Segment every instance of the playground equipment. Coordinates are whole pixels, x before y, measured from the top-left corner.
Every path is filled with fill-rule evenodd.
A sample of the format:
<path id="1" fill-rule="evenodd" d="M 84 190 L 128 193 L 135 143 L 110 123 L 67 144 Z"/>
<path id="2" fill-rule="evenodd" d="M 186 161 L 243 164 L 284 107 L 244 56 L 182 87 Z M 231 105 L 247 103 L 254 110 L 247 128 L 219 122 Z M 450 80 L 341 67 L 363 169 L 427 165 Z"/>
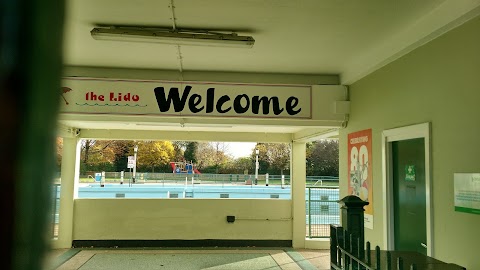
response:
<path id="1" fill-rule="evenodd" d="M 184 162 L 170 162 L 171 168 L 172 166 L 173 173 L 178 173 L 197 174 L 202 174 L 196 168 L 194 163 L 186 161 L 182 161 Z"/>

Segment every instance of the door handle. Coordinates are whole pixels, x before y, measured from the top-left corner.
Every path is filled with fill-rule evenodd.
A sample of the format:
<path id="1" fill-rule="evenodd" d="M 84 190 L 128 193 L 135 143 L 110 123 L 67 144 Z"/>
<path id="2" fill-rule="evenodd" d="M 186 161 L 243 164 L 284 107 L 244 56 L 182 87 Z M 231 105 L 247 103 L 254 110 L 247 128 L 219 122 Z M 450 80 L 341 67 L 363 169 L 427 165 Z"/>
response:
<path id="1" fill-rule="evenodd" d="M 424 243 L 420 243 L 422 247 L 427 248 L 427 245 Z"/>

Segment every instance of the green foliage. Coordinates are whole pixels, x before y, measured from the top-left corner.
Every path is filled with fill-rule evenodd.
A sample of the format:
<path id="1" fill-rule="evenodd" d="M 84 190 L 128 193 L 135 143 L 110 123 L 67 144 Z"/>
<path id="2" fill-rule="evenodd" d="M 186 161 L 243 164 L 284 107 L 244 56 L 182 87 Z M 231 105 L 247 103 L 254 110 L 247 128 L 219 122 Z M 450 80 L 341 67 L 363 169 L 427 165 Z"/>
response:
<path id="1" fill-rule="evenodd" d="M 259 173 L 283 174 L 285 170 L 289 170 L 290 164 L 290 145 L 285 143 L 257 143 L 256 147 L 259 151 Z M 252 152 L 252 157 L 255 161 L 256 155 L 254 149 Z"/>
<path id="2" fill-rule="evenodd" d="M 82 140 L 81 145 L 81 158 L 84 164 L 88 165 L 92 165 L 104 163 L 112 163 L 115 158 L 115 154 L 111 145 L 115 141 L 107 140 Z"/>
<path id="3" fill-rule="evenodd" d="M 259 173 L 262 174 L 269 172 L 270 163 L 267 161 L 269 160 L 268 155 L 268 144 L 264 143 L 257 143 L 256 147 L 252 151 L 252 152 L 253 167 L 255 171 L 255 164 L 256 156 L 255 149 L 259 150 L 258 160 L 259 164 Z"/>
<path id="4" fill-rule="evenodd" d="M 116 141 L 115 141 L 111 144 L 114 149 L 115 156 L 114 159 L 114 163 L 115 171 L 122 171 L 122 170 L 126 171 L 127 169 L 128 158 L 128 154 L 130 151 L 134 146 L 134 142 L 130 141 L 120 140 Z"/>
<path id="5" fill-rule="evenodd" d="M 61 165 L 63 150 L 63 138 L 61 137 L 57 137 L 56 140 L 56 172 L 60 172 L 61 170 Z"/>
<path id="6" fill-rule="evenodd" d="M 242 157 L 233 161 L 233 169 L 232 173 L 242 174 L 246 173 L 247 174 L 254 171 L 254 161 L 252 161 L 252 159 L 248 157 Z"/>
<path id="7" fill-rule="evenodd" d="M 196 156 L 197 163 L 196 164 L 198 169 L 203 172 L 204 171 L 209 167 L 211 167 L 215 165 L 215 149 L 208 143 L 204 142 L 200 142 L 198 145 Z"/>
<path id="8" fill-rule="evenodd" d="M 83 175 L 89 174 L 92 175 L 95 173 L 101 172 L 104 171 L 108 172 L 111 171 L 115 171 L 115 168 L 113 164 L 108 162 L 102 163 L 88 164 L 81 162 L 80 167 L 80 174 Z"/>
<path id="9" fill-rule="evenodd" d="M 276 174 L 283 174 L 283 171 L 289 169 L 290 165 L 290 145 L 285 143 L 279 143 L 275 144 L 267 144 L 267 151 L 268 161 L 270 165 L 270 169 L 271 173 Z"/>
<path id="10" fill-rule="evenodd" d="M 226 171 L 227 166 L 232 160 L 226 153 L 228 149 L 227 144 L 222 142 L 211 142 L 209 143 L 198 143 L 198 146 L 196 154 L 196 161 L 197 168 L 201 171 L 207 171 L 211 173 L 220 173 Z"/>
<path id="11" fill-rule="evenodd" d="M 145 141 L 143 142 L 139 142 L 138 145 L 137 166 L 142 167 L 146 167 L 150 168 L 153 173 L 156 167 L 161 167 L 165 168 L 174 157 L 174 147 L 170 141 Z"/>
<path id="12" fill-rule="evenodd" d="M 179 161 L 183 160 L 184 156 L 184 152 L 189 142 L 183 141 L 172 141 L 172 144 L 174 148 L 174 156 L 173 161 Z"/>
<path id="13" fill-rule="evenodd" d="M 82 174 L 89 172 L 114 171 L 127 171 L 127 159 L 129 155 L 133 156 L 134 145 L 138 144 L 137 171 L 166 172 L 171 172 L 170 162 L 184 160 L 193 161 L 202 173 L 223 174 L 255 174 L 255 148 L 249 157 L 233 159 L 228 155 L 228 144 L 220 142 L 148 141 L 137 142 L 122 140 L 83 140 L 81 150 L 81 164 L 80 169 Z M 339 156 L 338 141 L 334 140 L 321 140 L 306 144 L 306 165 L 307 175 L 338 176 Z M 256 147 L 259 151 L 259 174 L 289 174 L 291 149 L 289 144 L 281 143 L 257 143 Z M 58 139 L 57 144 L 57 166 L 61 167 L 62 140 Z"/>
<path id="14" fill-rule="evenodd" d="M 191 162 L 195 163 L 197 162 L 196 155 L 198 148 L 198 142 L 188 142 L 184 155 L 185 160 Z"/>
<path id="15" fill-rule="evenodd" d="M 306 165 L 307 175 L 314 175 L 335 176 L 339 176 L 339 145 L 337 140 L 320 140 L 307 144 L 306 161 Z"/>

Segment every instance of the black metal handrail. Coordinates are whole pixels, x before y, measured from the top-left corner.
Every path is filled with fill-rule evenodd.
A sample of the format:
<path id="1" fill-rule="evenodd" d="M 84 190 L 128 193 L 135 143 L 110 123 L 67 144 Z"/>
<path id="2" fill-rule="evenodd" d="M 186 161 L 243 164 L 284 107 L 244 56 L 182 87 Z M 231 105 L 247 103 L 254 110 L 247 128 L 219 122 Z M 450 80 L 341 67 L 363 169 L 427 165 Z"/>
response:
<path id="1" fill-rule="evenodd" d="M 346 227 L 330 224 L 330 253 L 331 269 L 342 270 L 393 270 L 393 266 L 397 270 L 405 270 L 404 265 L 408 262 L 410 270 L 416 270 L 418 266 L 431 270 L 437 269 L 446 270 L 465 270 L 467 269 L 456 264 L 446 263 L 416 252 L 402 251 L 390 251 L 380 250 L 379 246 L 376 246 L 375 251 L 372 252 L 370 242 L 366 241 L 366 249 L 363 238 L 363 210 L 362 201 L 356 196 L 350 195 L 339 201 L 342 205 L 342 225 L 346 225 Z M 375 259 L 375 265 L 372 261 L 372 253 Z M 348 223 L 349 220 L 356 220 L 357 221 Z M 395 264 L 391 263 L 395 260 Z"/>

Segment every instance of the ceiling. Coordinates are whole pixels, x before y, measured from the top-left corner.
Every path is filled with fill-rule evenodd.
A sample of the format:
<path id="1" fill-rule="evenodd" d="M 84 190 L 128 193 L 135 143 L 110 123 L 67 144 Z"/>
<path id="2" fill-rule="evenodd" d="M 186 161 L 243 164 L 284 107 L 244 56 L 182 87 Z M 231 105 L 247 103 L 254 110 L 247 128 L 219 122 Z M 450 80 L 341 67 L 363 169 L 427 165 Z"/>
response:
<path id="1" fill-rule="evenodd" d="M 119 0 L 67 0 L 64 38 L 64 66 L 142 69 L 148 69 L 183 72 L 224 72 L 322 75 L 338 75 L 342 84 L 348 85 L 401 56 L 457 26 L 480 13 L 480 0 L 410 0 L 396 1 L 374 0 L 213 0 L 192 1 L 182 0 L 139 0 L 135 1 Z M 166 45 L 160 44 L 94 40 L 89 33 L 93 27 L 106 25 L 184 28 L 220 31 L 232 31 L 242 35 L 253 36 L 256 44 L 251 49 Z M 75 124 L 92 128 L 105 127 L 104 123 L 93 123 L 85 122 Z M 277 132 L 293 132 L 299 128 L 292 126 L 290 131 L 281 126 Z M 162 129 L 161 127 L 149 128 L 145 124 L 144 129 Z M 237 127 L 242 130 L 249 127 Z"/>
<path id="2" fill-rule="evenodd" d="M 142 122 L 114 121 L 93 121 L 83 120 L 83 121 L 63 119 L 61 122 L 67 126 L 72 126 L 81 129 L 110 129 L 133 130 L 137 131 L 142 130 L 169 131 L 184 131 L 188 132 L 203 131 L 228 132 L 236 132 L 249 133 L 253 132 L 262 133 L 294 133 L 302 131 L 305 127 L 297 126 L 290 126 L 274 125 L 266 126 L 238 124 L 203 124 L 187 123 L 183 124 L 163 122 L 162 123 Z"/>

